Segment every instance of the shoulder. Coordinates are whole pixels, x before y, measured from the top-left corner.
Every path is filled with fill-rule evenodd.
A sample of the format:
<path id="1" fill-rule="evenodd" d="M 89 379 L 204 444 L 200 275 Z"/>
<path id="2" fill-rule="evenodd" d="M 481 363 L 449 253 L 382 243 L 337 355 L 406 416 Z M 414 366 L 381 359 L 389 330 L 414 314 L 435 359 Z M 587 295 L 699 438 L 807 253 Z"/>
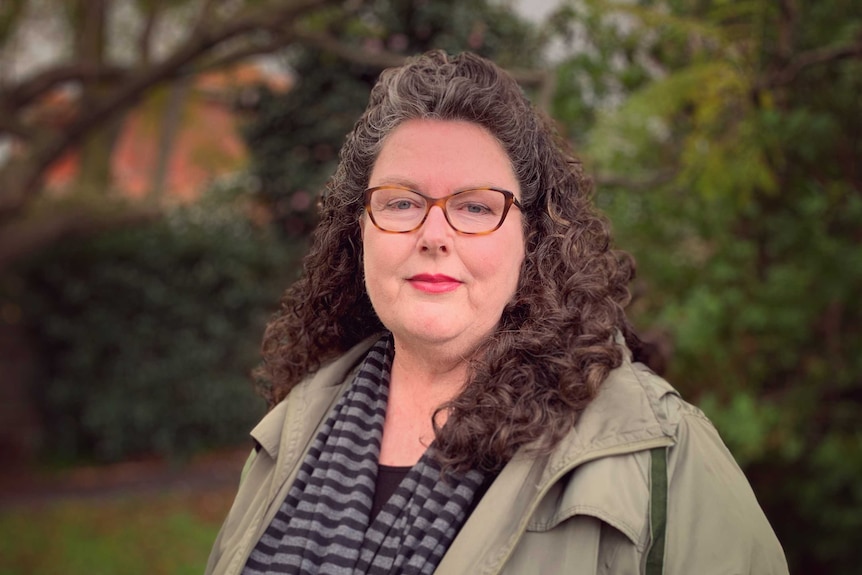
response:
<path id="1" fill-rule="evenodd" d="M 649 524 L 650 503 L 653 496 L 651 481 L 652 449 L 665 449 L 667 457 L 667 517 L 665 557 L 666 573 L 746 573 L 787 574 L 787 567 L 783 551 L 756 498 L 747 479 L 713 425 L 700 409 L 684 400 L 669 383 L 639 363 L 632 363 L 627 359 L 620 367 L 612 371 L 597 397 L 548 461 L 550 471 L 560 470 L 568 462 L 568 474 L 555 473 L 557 483 L 550 491 L 553 501 L 544 501 L 535 519 L 567 517 L 592 516 L 612 530 L 603 532 L 621 534 L 624 538 L 612 537 L 615 542 L 626 540 L 633 544 L 629 551 L 638 554 L 643 553 L 650 539 Z M 627 552 L 620 552 L 618 557 L 621 561 Z"/>
<path id="2" fill-rule="evenodd" d="M 669 488 L 683 495 L 699 496 L 712 489 L 711 495 L 727 501 L 739 503 L 745 508 L 760 510 L 753 492 L 743 472 L 722 440 L 718 431 L 702 410 L 683 399 L 669 383 L 642 364 L 627 361 L 613 372 L 606 383 L 611 388 L 620 388 L 626 391 L 626 402 L 638 402 L 645 421 L 650 421 L 654 418 L 655 423 L 670 440 L 667 450 L 668 462 Z M 646 399 L 638 401 L 636 390 L 640 391 Z"/>
<path id="3" fill-rule="evenodd" d="M 701 409 L 685 400 L 670 383 L 641 363 L 631 361 L 627 355 L 622 365 L 612 371 L 604 383 L 598 399 L 605 395 L 614 396 L 613 411 L 603 408 L 606 417 L 616 411 L 623 412 L 628 419 L 632 417 L 632 409 L 636 409 L 643 419 L 645 425 L 654 425 L 661 429 L 663 435 L 671 439 L 672 443 L 671 452 L 682 452 L 706 443 L 720 449 L 712 454 L 716 456 L 721 452 L 721 457 L 733 461 L 733 457 L 724 445 L 715 427 Z M 595 407 L 591 404 L 585 414 Z M 739 470 L 734 461 L 734 468 Z"/>
<path id="4" fill-rule="evenodd" d="M 652 411 L 659 425 L 672 440 L 667 449 L 667 504 L 666 561 L 668 573 L 744 573 L 785 574 L 788 570 L 783 551 L 746 477 L 712 423 L 700 409 L 684 400 L 669 383 L 640 364 L 627 362 L 617 370 L 616 377 L 636 381 L 639 388 L 649 397 Z M 635 453 L 633 457 L 645 461 L 644 457 Z M 648 475 L 644 474 L 642 480 L 648 483 Z"/>

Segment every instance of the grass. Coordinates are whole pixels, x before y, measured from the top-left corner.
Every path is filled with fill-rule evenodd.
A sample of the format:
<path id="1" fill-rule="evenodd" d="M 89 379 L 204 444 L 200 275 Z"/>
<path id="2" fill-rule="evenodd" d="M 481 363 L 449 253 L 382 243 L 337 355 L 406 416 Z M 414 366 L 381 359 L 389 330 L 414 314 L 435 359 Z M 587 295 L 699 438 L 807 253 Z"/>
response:
<path id="1" fill-rule="evenodd" d="M 87 501 L 73 500 L 0 510 L 0 575 L 138 575 L 199 575 L 203 572 L 211 545 L 229 508 L 234 491 L 225 490 L 203 493 L 174 493 Z"/>

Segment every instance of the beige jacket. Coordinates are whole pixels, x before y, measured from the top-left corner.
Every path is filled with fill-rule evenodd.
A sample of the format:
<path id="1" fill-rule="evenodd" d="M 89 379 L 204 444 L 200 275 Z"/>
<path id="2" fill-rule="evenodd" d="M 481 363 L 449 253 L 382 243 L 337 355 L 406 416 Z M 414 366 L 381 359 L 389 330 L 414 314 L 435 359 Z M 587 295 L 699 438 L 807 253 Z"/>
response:
<path id="1" fill-rule="evenodd" d="M 673 575 L 788 574 L 788 568 L 781 548 L 748 483 L 710 422 L 698 409 L 682 401 L 676 392 L 664 381 L 627 357 L 623 365 L 611 373 L 596 399 L 587 408 L 572 431 L 549 457 L 516 456 L 502 471 L 473 512 L 435 571 L 444 575 L 482 575 L 501 574 L 632 575 L 644 573 L 645 554 L 650 542 L 650 449 L 667 446 L 668 497 L 664 573 Z M 353 377 L 353 371 L 373 340 L 359 345 L 299 385 L 261 421 L 251 434 L 261 447 L 249 460 L 238 494 L 215 543 L 206 570 L 207 575 L 239 575 L 251 551 L 283 501 L 319 424 Z"/>

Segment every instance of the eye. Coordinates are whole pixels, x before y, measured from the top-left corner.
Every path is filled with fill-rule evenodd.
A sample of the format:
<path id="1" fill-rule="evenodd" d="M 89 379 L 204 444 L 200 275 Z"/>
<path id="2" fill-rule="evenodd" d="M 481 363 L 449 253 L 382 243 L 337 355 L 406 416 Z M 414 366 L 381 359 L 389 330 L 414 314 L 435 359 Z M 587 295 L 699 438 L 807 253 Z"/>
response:
<path id="1" fill-rule="evenodd" d="M 480 216 L 491 213 L 491 211 L 487 206 L 474 202 L 470 202 L 462 205 L 457 208 L 463 210 L 468 213 L 473 215 Z"/>
<path id="2" fill-rule="evenodd" d="M 450 203 L 449 210 L 468 216 L 480 216 L 491 215 L 495 213 L 494 208 L 488 203 L 481 200 L 475 197 L 469 197 L 461 198 L 456 196 Z"/>
<path id="3" fill-rule="evenodd" d="M 399 211 L 408 210 L 421 207 L 418 202 L 412 199 L 406 198 L 393 198 L 388 201 L 385 206 L 385 209 L 390 210 Z"/>

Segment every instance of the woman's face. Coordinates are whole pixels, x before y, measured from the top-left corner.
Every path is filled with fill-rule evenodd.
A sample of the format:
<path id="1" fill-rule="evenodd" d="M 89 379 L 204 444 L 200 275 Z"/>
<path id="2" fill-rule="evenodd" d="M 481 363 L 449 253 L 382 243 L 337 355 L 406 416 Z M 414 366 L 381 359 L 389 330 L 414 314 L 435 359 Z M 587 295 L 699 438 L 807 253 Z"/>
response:
<path id="1" fill-rule="evenodd" d="M 506 305 L 514 296 L 525 251 L 521 211 L 513 205 L 501 227 L 488 235 L 461 235 L 448 224 L 441 207 L 434 206 L 419 229 L 406 233 L 390 233 L 379 230 L 365 214 L 361 220 L 366 288 L 376 313 L 400 345 L 443 345 L 450 353 L 468 355 L 496 326 Z M 462 190 L 489 187 L 509 190 L 520 200 L 520 188 L 506 153 L 501 146 L 484 128 L 470 122 L 429 120 L 409 120 L 397 127 L 386 139 L 370 176 L 369 187 L 393 185 L 409 188 L 431 198 L 440 198 Z"/>

